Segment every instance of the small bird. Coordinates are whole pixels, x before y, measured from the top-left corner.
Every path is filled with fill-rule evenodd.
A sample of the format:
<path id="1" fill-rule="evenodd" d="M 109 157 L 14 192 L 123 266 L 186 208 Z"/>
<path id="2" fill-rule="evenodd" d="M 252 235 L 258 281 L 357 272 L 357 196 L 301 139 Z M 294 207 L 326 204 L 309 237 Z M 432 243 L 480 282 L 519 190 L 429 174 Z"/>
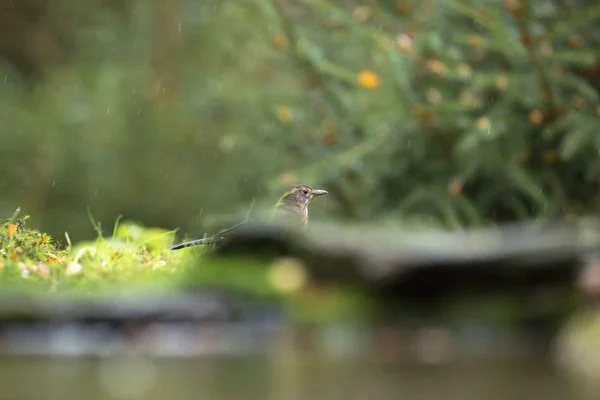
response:
<path id="1" fill-rule="evenodd" d="M 329 193 L 325 190 L 313 189 L 305 185 L 297 185 L 284 193 L 276 204 L 273 213 L 272 217 L 277 219 L 300 224 L 302 227 L 306 228 L 308 221 L 308 207 L 314 197 L 320 196 Z M 235 225 L 219 232 L 213 236 L 170 246 L 170 250 L 176 250 L 196 245 L 214 243 L 223 239 L 225 234 L 243 225 L 246 221 L 243 221 Z"/>

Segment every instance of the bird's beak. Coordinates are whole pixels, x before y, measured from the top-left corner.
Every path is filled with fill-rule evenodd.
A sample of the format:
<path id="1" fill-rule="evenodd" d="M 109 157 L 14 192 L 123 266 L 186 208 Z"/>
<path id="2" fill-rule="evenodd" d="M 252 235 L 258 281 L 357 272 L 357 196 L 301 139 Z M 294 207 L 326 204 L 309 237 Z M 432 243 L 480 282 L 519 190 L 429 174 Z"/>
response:
<path id="1" fill-rule="evenodd" d="M 329 193 L 325 190 L 313 190 L 312 192 L 313 196 L 318 196 L 327 194 Z"/>

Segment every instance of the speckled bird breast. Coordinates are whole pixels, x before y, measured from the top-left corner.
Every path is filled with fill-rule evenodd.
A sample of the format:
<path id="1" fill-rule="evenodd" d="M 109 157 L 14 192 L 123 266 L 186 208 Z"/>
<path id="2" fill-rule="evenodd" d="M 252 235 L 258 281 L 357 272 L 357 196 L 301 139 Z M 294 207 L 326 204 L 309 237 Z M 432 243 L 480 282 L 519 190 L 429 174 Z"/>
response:
<path id="1" fill-rule="evenodd" d="M 284 219 L 289 222 L 299 223 L 306 226 L 308 222 L 308 209 L 303 207 L 299 207 L 295 205 L 287 205 L 285 204 L 278 208 L 276 215 L 276 218 L 280 218 Z"/>

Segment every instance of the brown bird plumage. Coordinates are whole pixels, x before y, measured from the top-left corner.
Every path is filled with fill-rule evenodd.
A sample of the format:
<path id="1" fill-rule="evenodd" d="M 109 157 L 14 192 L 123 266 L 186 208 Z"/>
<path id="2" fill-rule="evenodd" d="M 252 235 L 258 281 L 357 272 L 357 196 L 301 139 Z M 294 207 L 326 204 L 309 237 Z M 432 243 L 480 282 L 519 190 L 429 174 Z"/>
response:
<path id="1" fill-rule="evenodd" d="M 298 185 L 287 191 L 280 199 L 276 205 L 276 214 L 278 213 L 283 217 L 298 221 L 305 226 L 308 224 L 308 207 L 314 197 L 323 195 L 329 193 L 324 190 L 313 189 L 305 185 Z"/>
<path id="2" fill-rule="evenodd" d="M 275 207 L 273 217 L 277 219 L 300 224 L 305 228 L 308 223 L 308 207 L 314 197 L 320 196 L 329 193 L 324 190 L 313 189 L 305 185 L 297 185 L 289 190 L 280 198 Z M 222 240 L 225 234 L 246 223 L 244 221 L 230 228 L 222 231 L 211 237 L 191 241 L 171 246 L 170 249 L 175 250 L 196 245 L 213 243 Z"/>

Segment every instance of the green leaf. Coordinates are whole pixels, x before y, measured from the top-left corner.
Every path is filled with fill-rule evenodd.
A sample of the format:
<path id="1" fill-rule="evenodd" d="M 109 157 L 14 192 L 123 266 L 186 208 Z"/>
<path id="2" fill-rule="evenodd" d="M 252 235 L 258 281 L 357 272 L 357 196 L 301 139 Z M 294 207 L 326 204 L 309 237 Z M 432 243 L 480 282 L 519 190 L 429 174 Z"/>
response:
<path id="1" fill-rule="evenodd" d="M 563 87 L 571 89 L 588 100 L 596 102 L 600 100 L 600 96 L 596 88 L 591 85 L 583 79 L 571 74 L 554 80 L 557 84 Z"/>
<path id="2" fill-rule="evenodd" d="M 420 203 L 424 203 L 430 200 L 436 196 L 429 188 L 420 188 L 414 190 L 403 199 L 397 208 L 402 212 L 407 212 L 411 210 L 414 205 Z"/>
<path id="3" fill-rule="evenodd" d="M 489 142 L 497 138 L 499 131 L 494 129 L 493 123 L 488 129 L 481 129 L 477 127 L 473 127 L 470 131 L 466 132 L 456 145 L 456 149 L 461 153 L 469 153 L 476 150 L 479 145 L 484 142 Z"/>
<path id="4" fill-rule="evenodd" d="M 447 6 L 475 21 L 486 29 L 495 39 L 488 42 L 489 47 L 494 49 L 505 55 L 510 55 L 510 59 L 514 60 L 519 57 L 526 58 L 526 53 L 518 38 L 514 29 L 510 29 L 508 24 L 503 19 L 505 13 L 500 10 L 492 8 L 486 8 L 486 18 L 480 18 L 475 7 L 468 6 L 465 2 L 457 0 L 442 0 Z"/>
<path id="5" fill-rule="evenodd" d="M 561 144 L 561 158 L 568 161 L 576 154 L 585 146 L 590 142 L 591 135 L 589 135 L 593 133 L 590 129 L 577 129 L 566 134 Z"/>
<path id="6" fill-rule="evenodd" d="M 571 110 L 567 115 L 547 126 L 543 131 L 543 138 L 548 141 L 558 135 L 562 134 L 570 129 L 576 124 L 577 113 Z"/>
<path id="7" fill-rule="evenodd" d="M 585 67 L 593 66 L 595 64 L 597 57 L 596 53 L 590 50 L 559 50 L 552 53 L 551 59 L 556 62 L 563 64 L 570 64 L 574 66 Z"/>
<path id="8" fill-rule="evenodd" d="M 438 201 L 438 206 L 440 211 L 444 217 L 445 222 L 452 228 L 457 229 L 462 228 L 462 224 L 457 211 L 453 205 L 450 201 Z"/>
<path id="9" fill-rule="evenodd" d="M 506 168 L 507 174 L 513 183 L 538 203 L 538 205 L 544 206 L 546 199 L 541 186 L 532 175 L 523 168 L 515 164 L 509 164 Z"/>
<path id="10" fill-rule="evenodd" d="M 594 4 L 587 8 L 570 8 L 574 11 L 567 18 L 563 19 L 558 18 L 554 25 L 544 37 L 544 40 L 553 41 L 557 39 L 566 37 L 591 22 L 600 17 L 600 4 Z"/>
<path id="11" fill-rule="evenodd" d="M 463 215 L 467 218 L 468 223 L 472 226 L 479 226 L 483 223 L 480 213 L 475 205 L 468 199 L 464 196 L 461 195 L 454 199 L 457 206 L 461 211 Z"/>

